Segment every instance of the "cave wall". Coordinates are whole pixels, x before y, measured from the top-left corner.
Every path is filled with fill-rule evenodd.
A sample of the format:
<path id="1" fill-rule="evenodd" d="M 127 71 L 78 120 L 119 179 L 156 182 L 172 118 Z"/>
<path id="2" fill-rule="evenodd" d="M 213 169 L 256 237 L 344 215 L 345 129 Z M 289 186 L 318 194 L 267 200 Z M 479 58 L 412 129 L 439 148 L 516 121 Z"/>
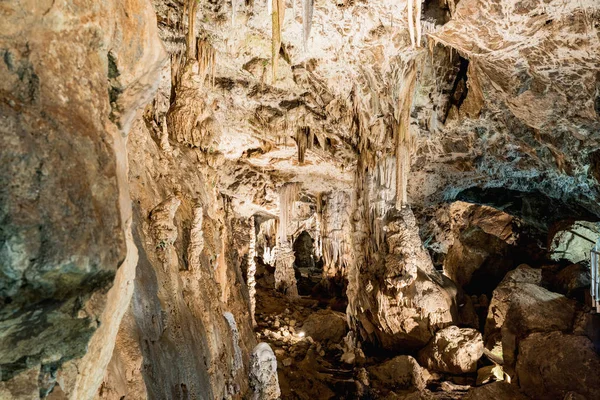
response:
<path id="1" fill-rule="evenodd" d="M 43 396 L 55 387 L 72 398 L 92 398 L 110 358 L 119 323 L 130 301 L 137 257 L 131 236 L 131 212 L 127 174 L 126 136 L 139 108 L 149 100 L 156 89 L 159 68 L 166 55 L 158 38 L 155 14 L 147 1 L 130 0 L 126 2 L 9 1 L 3 2 L 0 41 L 2 55 L 0 93 L 1 142 L 0 205 L 2 212 L 0 296 L 2 306 L 0 328 L 1 397 L 9 399 L 32 395 Z"/>

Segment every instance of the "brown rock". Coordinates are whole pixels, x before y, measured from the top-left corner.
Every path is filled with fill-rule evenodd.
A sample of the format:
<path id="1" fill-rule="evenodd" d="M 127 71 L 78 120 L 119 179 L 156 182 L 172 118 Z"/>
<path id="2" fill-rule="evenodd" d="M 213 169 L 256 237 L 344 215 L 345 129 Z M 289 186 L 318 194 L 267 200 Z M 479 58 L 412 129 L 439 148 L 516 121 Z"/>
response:
<path id="1" fill-rule="evenodd" d="M 554 286 L 557 291 L 568 296 L 570 296 L 589 288 L 591 282 L 590 269 L 582 264 L 573 264 L 561 270 L 556 276 L 554 280 Z"/>
<path id="2" fill-rule="evenodd" d="M 594 349 L 590 340 L 583 336 L 566 335 L 560 332 L 552 332 L 550 333 L 534 333 L 519 343 L 519 352 L 516 367 L 516 371 L 520 387 L 528 395 L 534 399 L 548 399 L 552 398 L 561 399 L 570 391 L 584 396 L 589 399 L 595 399 L 600 398 L 600 358 Z"/>
<path id="3" fill-rule="evenodd" d="M 477 362 L 483 353 L 484 348 L 481 333 L 472 328 L 460 328 L 456 326 L 451 326 L 437 332 L 429 344 L 419 352 L 419 363 L 428 369 L 455 374 L 469 373 L 477 371 Z"/>
<path id="4" fill-rule="evenodd" d="M 372 384 L 381 385 L 387 389 L 392 390 L 398 389 L 403 390 L 415 388 L 421 390 L 425 389 L 427 382 L 429 378 L 429 374 L 427 370 L 421 367 L 413 357 L 402 355 L 394 358 L 374 367 L 368 368 L 371 378 Z"/>
<path id="5" fill-rule="evenodd" d="M 529 400 L 529 398 L 519 391 L 517 387 L 506 382 L 501 381 L 470 389 L 464 399 L 465 400 Z"/>
<path id="6" fill-rule="evenodd" d="M 522 265 L 513 271 L 509 272 L 495 291 L 490 304 L 485 329 L 485 339 L 486 347 L 499 357 L 512 364 L 514 360 L 512 354 L 516 349 L 516 340 L 530 332 L 537 331 L 567 330 L 573 327 L 575 308 L 575 303 L 563 296 L 538 286 L 541 281 L 541 271 Z"/>
<path id="7" fill-rule="evenodd" d="M 347 332 L 347 324 L 345 314 L 330 310 L 321 310 L 312 314 L 306 319 L 302 328 L 306 336 L 310 336 L 317 341 L 323 341 L 340 342 Z"/>

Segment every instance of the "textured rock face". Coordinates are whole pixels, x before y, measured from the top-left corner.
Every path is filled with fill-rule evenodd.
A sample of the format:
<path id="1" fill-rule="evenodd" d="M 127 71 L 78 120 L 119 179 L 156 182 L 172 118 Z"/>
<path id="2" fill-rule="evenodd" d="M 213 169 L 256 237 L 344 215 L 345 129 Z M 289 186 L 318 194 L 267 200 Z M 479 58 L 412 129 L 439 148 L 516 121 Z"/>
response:
<path id="1" fill-rule="evenodd" d="M 341 313 L 329 310 L 322 310 L 311 315 L 304 323 L 302 328 L 306 336 L 310 336 L 314 339 L 320 341 L 330 341 L 333 343 L 339 343 L 346 334 L 347 330 L 346 315 Z"/>
<path id="2" fill-rule="evenodd" d="M 276 267 L 269 285 L 297 298 L 292 242 L 304 230 L 314 239 L 315 255 L 322 258 L 324 277 L 347 283 L 348 319 L 355 338 L 388 351 L 416 351 L 427 344 L 441 370 L 472 371 L 480 339 L 469 354 L 433 351 L 449 325 L 479 325 L 471 303 L 460 286 L 479 283 L 478 276 L 494 275 L 494 285 L 513 263 L 488 264 L 511 254 L 515 219 L 542 232 L 554 231 L 557 221 L 599 218 L 600 147 L 599 2 L 592 0 L 573 2 L 508 0 L 321 2 L 302 1 L 248 2 L 154 0 L 160 36 L 172 57 L 160 80 L 154 75 L 165 54 L 156 34 L 156 19 L 147 1 L 6 1 L 0 7 L 0 165 L 0 369 L 0 397 L 50 396 L 91 399 L 109 363 L 98 398 L 245 398 L 253 391 L 258 398 L 278 398 L 273 351 L 255 346 L 250 297 L 253 228 L 265 263 Z M 532 358 L 514 359 L 533 332 L 572 331 L 575 314 L 580 318 L 579 334 L 592 330 L 568 299 L 541 287 L 541 271 L 521 268 L 509 274 L 493 296 L 485 335 L 492 350 L 501 349 L 507 369 Z M 413 211 L 432 210 L 438 223 L 442 203 L 453 199 L 492 205 L 506 212 L 478 206 L 466 207 L 451 225 L 457 240 L 424 244 Z M 373 369 L 381 379 L 402 389 L 420 389 L 411 398 L 432 398 L 425 389 L 426 371 L 407 355 Z M 572 254 L 564 254 L 565 244 L 577 242 L 577 235 L 562 230 L 553 243 L 557 258 L 586 259 L 583 241 Z M 338 313 L 326 326 L 315 316 L 314 335 L 338 339 L 346 332 L 345 320 Z M 471 396 L 519 398 L 508 386 L 495 384 L 472 391 Z M 436 270 L 427 249 L 447 255 L 443 267 L 454 283 Z M 314 345 L 301 362 L 315 371 L 322 351 Z M 141 119 L 135 113 L 157 83 L 161 88 Z M 565 273 L 560 278 L 566 293 L 580 282 Z M 334 396 L 324 383 L 311 389 Z M 528 392 L 538 393 L 541 384 L 533 379 Z M 248 366 L 267 363 L 253 375 Z M 124 137 L 133 125 L 126 149 Z M 284 364 L 293 371 L 295 359 Z"/>
<path id="3" fill-rule="evenodd" d="M 255 341 L 253 333 L 246 287 L 241 270 L 242 258 L 237 252 L 247 248 L 249 239 L 245 226 L 246 244 L 239 243 L 238 229 L 242 228 L 225 200 L 206 184 L 212 173 L 209 168 L 200 171 L 192 164 L 198 155 L 195 149 L 166 152 L 151 137 L 157 137 L 160 132 L 148 130 L 144 120 L 137 120 L 131 131 L 128 146 L 130 162 L 130 181 L 134 203 L 134 235 L 140 254 L 135 281 L 132 309 L 135 326 L 132 333 L 122 332 L 117 340 L 126 340 L 127 335 L 137 336 L 143 362 L 141 370 L 133 364 L 127 366 L 127 376 L 134 376 L 140 373 L 145 382 L 149 398 L 176 398 L 188 396 L 208 399 L 242 395 L 248 391 L 248 362 Z M 126 348 L 117 348 L 112 361 L 130 357 Z M 129 379 L 127 391 L 134 394 L 139 377 Z M 109 387 L 117 385 L 106 375 L 104 386 Z"/>
<path id="4" fill-rule="evenodd" d="M 484 347 L 481 333 L 474 329 L 466 328 L 459 328 L 456 326 L 450 326 L 437 332 L 432 340 L 419 354 L 419 360 L 421 365 L 428 369 L 455 374 L 476 372 L 477 368 L 477 362 L 483 354 Z"/>
<path id="5" fill-rule="evenodd" d="M 516 370 L 520 386 L 525 393 L 534 399 L 562 398 L 570 391 L 589 399 L 598 398 L 600 394 L 600 379 L 596 372 L 600 367 L 600 358 L 594 349 L 590 340 L 583 336 L 566 335 L 560 332 L 532 334 L 519 344 L 519 353 Z"/>
<path id="6" fill-rule="evenodd" d="M 81 360 L 72 362 L 80 372 L 70 377 L 63 391 L 73 398 L 90 398 L 96 390 L 111 353 L 120 320 L 130 300 L 136 257 L 130 234 L 131 213 L 126 176 L 127 163 L 124 139 L 138 108 L 149 100 L 156 87 L 159 67 L 166 54 L 157 36 L 156 19 L 148 1 L 80 2 L 76 5 L 51 1 L 3 2 L 0 47 L 3 61 L 0 65 L 0 134 L 2 143 L 0 182 L 1 233 L 0 314 L 0 365 L 3 381 L 23 370 L 41 365 L 40 392 L 46 392 L 54 386 L 53 374 L 45 374 L 48 369 L 56 370 L 64 362 L 86 356 Z M 37 379 L 28 381 L 35 386 Z"/>
<path id="7" fill-rule="evenodd" d="M 550 241 L 550 250 L 552 254 L 552 258 L 556 260 L 565 259 L 573 263 L 586 262 L 590 260 L 590 250 L 600 235 L 600 224 L 584 221 L 577 221 L 566 229 L 556 232 Z"/>
<path id="8" fill-rule="evenodd" d="M 456 291 L 455 285 L 435 270 L 431 261 L 420 240 L 414 216 L 409 209 L 404 209 L 400 212 L 391 213 L 385 227 L 387 248 L 381 248 L 380 253 L 374 257 L 375 266 L 365 269 L 357 276 L 349 275 L 348 297 L 350 305 L 349 314 L 358 321 L 361 331 L 365 338 L 376 337 L 383 347 L 391 349 L 406 346 L 420 347 L 426 344 L 432 337 L 432 332 L 451 323 L 455 317 L 454 298 Z"/>
<path id="9" fill-rule="evenodd" d="M 250 361 L 250 386 L 253 391 L 253 399 L 258 400 L 274 400 L 280 398 L 280 392 L 277 374 L 277 361 L 275 355 L 267 343 L 259 343 L 254 349 Z"/>
<path id="10" fill-rule="evenodd" d="M 537 285 L 541 284 L 541 271 L 523 265 L 509 273 L 495 291 L 491 301 L 485 328 L 486 347 L 500 357 L 506 362 L 514 364 L 514 354 L 518 337 L 534 331 L 547 331 L 559 330 L 564 331 L 572 329 L 575 313 L 575 303 L 562 295 L 550 291 Z"/>
<path id="11" fill-rule="evenodd" d="M 561 270 L 556 276 L 554 283 L 557 291 L 566 295 L 569 296 L 579 293 L 589 289 L 591 281 L 590 270 L 591 269 L 581 264 L 573 264 Z"/>
<path id="12" fill-rule="evenodd" d="M 420 367 L 416 360 L 412 357 L 408 356 L 398 356 L 376 367 L 369 368 L 369 373 L 389 389 L 410 389 L 415 388 L 420 390 L 424 390 L 430 375 L 426 369 Z"/>
<path id="13" fill-rule="evenodd" d="M 463 398 L 466 400 L 487 400 L 491 399 L 504 400 L 528 400 L 528 397 L 519 391 L 517 387 L 506 382 L 496 382 L 479 387 L 470 389 L 466 396 Z"/>

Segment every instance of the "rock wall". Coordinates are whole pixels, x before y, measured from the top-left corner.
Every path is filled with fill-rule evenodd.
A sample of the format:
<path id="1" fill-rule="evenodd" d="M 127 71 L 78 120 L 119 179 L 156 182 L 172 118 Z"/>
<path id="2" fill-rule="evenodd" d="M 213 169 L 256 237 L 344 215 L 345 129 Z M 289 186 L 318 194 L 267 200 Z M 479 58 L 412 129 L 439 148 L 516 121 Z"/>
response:
<path id="1" fill-rule="evenodd" d="M 140 252 L 132 304 L 132 315 L 135 321 L 134 334 L 137 338 L 141 359 L 128 366 L 127 374 L 141 374 L 146 385 L 148 399 L 191 397 L 207 399 L 220 398 L 241 398 L 248 390 L 248 374 L 249 356 L 255 343 L 250 314 L 248 291 L 240 262 L 248 252 L 249 236 L 240 244 L 240 230 L 227 199 L 218 195 L 206 182 L 215 176 L 208 166 L 203 169 L 194 164 L 198 158 L 204 156 L 200 150 L 174 146 L 170 152 L 159 147 L 161 129 L 149 130 L 143 119 L 135 122 L 129 141 L 130 176 L 134 206 L 134 235 Z M 137 389 L 138 378 L 119 393 L 133 395 Z M 115 387 L 115 376 L 106 375 L 104 387 Z M 115 352 L 113 362 L 128 355 Z M 111 398 L 107 391 L 100 391 L 100 398 Z M 131 332 L 122 331 L 123 336 L 132 336 Z"/>
<path id="2" fill-rule="evenodd" d="M 1 145 L 0 200 L 2 232 L 0 290 L 0 373 L 3 398 L 19 398 L 30 389 L 42 396 L 55 388 L 74 400 L 93 397 L 110 359 L 119 324 L 130 300 L 137 256 L 131 236 L 131 212 L 127 174 L 126 136 L 139 108 L 149 100 L 156 88 L 159 68 L 166 55 L 157 36 L 156 16 L 147 0 L 132 0 L 124 2 L 9 1 L 2 4 L 0 51 L 2 55 L 0 93 Z M 16 379 L 23 384 L 15 386 L 11 382 Z"/>

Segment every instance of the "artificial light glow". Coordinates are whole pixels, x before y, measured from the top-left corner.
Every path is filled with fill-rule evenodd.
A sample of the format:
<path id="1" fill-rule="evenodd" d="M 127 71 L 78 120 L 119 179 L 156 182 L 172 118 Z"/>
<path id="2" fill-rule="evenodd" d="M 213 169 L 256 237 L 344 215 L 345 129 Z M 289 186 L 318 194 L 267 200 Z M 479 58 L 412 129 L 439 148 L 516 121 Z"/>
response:
<path id="1" fill-rule="evenodd" d="M 297 333 L 297 336 L 301 338 L 303 338 L 305 335 L 306 334 L 302 331 L 301 331 Z"/>

